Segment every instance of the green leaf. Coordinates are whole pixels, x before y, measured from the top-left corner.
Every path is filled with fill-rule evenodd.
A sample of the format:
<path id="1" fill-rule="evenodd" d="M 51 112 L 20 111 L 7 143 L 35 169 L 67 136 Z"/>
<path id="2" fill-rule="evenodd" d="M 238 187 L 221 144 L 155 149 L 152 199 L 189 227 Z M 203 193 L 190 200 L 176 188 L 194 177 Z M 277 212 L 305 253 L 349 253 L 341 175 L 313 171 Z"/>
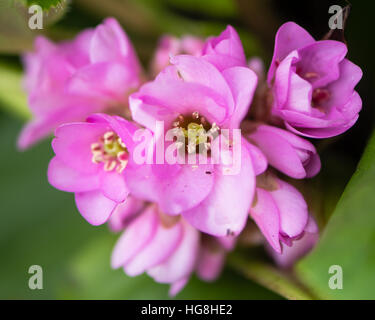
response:
<path id="1" fill-rule="evenodd" d="M 235 253 L 230 256 L 229 264 L 247 278 L 250 279 L 290 300 L 310 300 L 315 298 L 293 277 L 293 274 L 279 270 L 270 264 L 262 261 L 253 256 L 247 257 L 242 253 Z"/>
<path id="2" fill-rule="evenodd" d="M 375 134 L 373 134 L 356 171 L 346 188 L 322 235 L 319 243 L 313 252 L 297 265 L 297 271 L 300 278 L 318 297 L 326 299 L 374 299 L 373 285 L 375 281 L 375 216 L 373 208 L 375 207 Z M 331 289 L 328 284 L 330 277 L 335 274 L 329 274 L 329 268 L 333 265 L 340 265 L 343 271 L 343 289 Z"/>

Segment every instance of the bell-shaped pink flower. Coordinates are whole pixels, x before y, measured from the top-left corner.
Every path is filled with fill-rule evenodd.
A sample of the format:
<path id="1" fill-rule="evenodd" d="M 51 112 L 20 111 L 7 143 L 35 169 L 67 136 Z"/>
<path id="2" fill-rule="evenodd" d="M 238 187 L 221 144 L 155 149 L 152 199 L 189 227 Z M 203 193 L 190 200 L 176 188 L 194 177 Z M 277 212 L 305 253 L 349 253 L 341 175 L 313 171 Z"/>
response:
<path id="1" fill-rule="evenodd" d="M 306 226 L 302 235 L 298 239 L 294 240 L 291 246 L 286 245 L 282 243 L 282 253 L 277 252 L 268 246 L 269 250 L 268 250 L 275 261 L 277 265 L 283 268 L 288 268 L 292 267 L 295 263 L 313 249 L 317 242 L 319 238 L 318 227 L 313 217 L 310 214 L 308 222 Z"/>
<path id="2" fill-rule="evenodd" d="M 156 75 L 166 67 L 169 65 L 170 58 L 176 55 L 186 54 L 196 56 L 200 56 L 204 45 L 204 41 L 200 38 L 192 36 L 184 36 L 179 39 L 173 36 L 166 35 L 161 38 L 159 42 L 153 58 L 151 64 L 152 74 Z"/>
<path id="3" fill-rule="evenodd" d="M 239 128 L 240 123 L 247 113 L 257 82 L 256 74 L 247 67 L 242 47 L 237 34 L 232 27 L 228 27 L 219 37 L 210 39 L 206 44 L 205 55 L 198 57 L 187 55 L 181 55 L 170 58 L 171 65 L 165 68 L 154 80 L 142 86 L 140 90 L 130 96 L 130 107 L 134 120 L 155 132 L 156 121 L 163 121 L 165 130 L 173 129 L 186 130 L 191 126 L 198 126 L 208 130 L 234 129 Z M 218 237 L 239 233 L 245 225 L 255 186 L 255 173 L 266 169 L 266 160 L 255 146 L 251 146 L 245 139 L 241 138 L 241 167 L 239 173 L 234 175 L 223 175 L 223 165 L 219 165 L 197 163 L 197 165 L 181 164 L 173 164 L 155 165 L 153 170 L 155 177 L 154 186 L 149 188 L 153 194 L 152 200 L 156 202 L 164 213 L 174 215 L 182 214 L 184 218 L 199 230 Z M 141 198 L 145 196 L 135 192 L 135 196 Z M 226 61 L 231 63 L 227 65 L 222 64 Z"/>
<path id="4" fill-rule="evenodd" d="M 127 198 L 129 191 L 124 174 L 129 170 L 139 166 L 132 161 L 131 153 L 134 147 L 133 134 L 137 127 L 123 118 L 101 114 L 97 114 L 88 118 L 86 122 L 70 123 L 59 126 L 55 134 L 55 138 L 51 143 L 56 156 L 51 160 L 48 170 L 48 179 L 51 185 L 60 190 L 75 193 L 76 204 L 80 213 L 90 224 L 97 225 L 105 223 L 118 206 L 122 204 Z"/>
<path id="5" fill-rule="evenodd" d="M 301 236 L 305 229 L 307 224 L 309 215 L 307 205 L 301 193 L 291 185 L 267 173 L 257 178 L 257 187 L 253 205 L 250 210 L 250 214 L 269 243 L 276 252 L 281 253 L 282 249 L 281 242 L 288 245 L 292 244 L 293 240 L 297 239 Z"/>
<path id="6" fill-rule="evenodd" d="M 93 29 L 86 30 L 77 35 L 72 41 L 66 41 L 56 44 L 41 36 L 36 38 L 34 51 L 23 56 L 26 70 L 24 85 L 28 95 L 28 102 L 34 118 L 23 129 L 18 141 L 19 148 L 24 149 L 50 134 L 61 124 L 76 121 L 82 121 L 92 113 L 121 106 L 125 110 L 129 93 L 140 85 L 140 66 L 134 50 L 128 38 L 116 20 L 112 18 L 108 18 L 100 25 Z"/>
<path id="7" fill-rule="evenodd" d="M 306 140 L 288 131 L 275 127 L 263 124 L 259 124 L 254 131 L 247 135 L 247 138 L 259 148 L 266 157 L 269 164 L 283 173 L 293 178 L 299 179 L 313 177 L 320 171 L 321 165 L 320 159 L 314 146 Z"/>
<path id="8" fill-rule="evenodd" d="M 268 75 L 268 83 L 272 90 L 273 98 L 273 114 L 284 120 L 286 127 L 293 132 L 309 137 L 318 138 L 325 138 L 337 135 L 349 129 L 356 121 L 362 105 L 361 98 L 354 89 L 362 76 L 362 72 L 360 68 L 345 58 L 347 51 L 346 45 L 341 42 L 330 40 L 315 41 L 309 33 L 293 22 L 288 22 L 281 26 L 276 35 L 274 53 Z"/>
<path id="9" fill-rule="evenodd" d="M 170 295 L 175 295 L 186 283 L 194 270 L 198 256 L 200 240 L 200 233 L 188 223 L 179 217 L 171 217 L 160 213 L 156 205 L 150 205 L 128 226 L 118 241 L 113 251 L 111 263 L 113 268 L 117 268 L 122 267 L 127 275 L 134 276 L 147 272 L 156 282 L 171 284 Z"/>
<path id="10" fill-rule="evenodd" d="M 221 271 L 227 252 L 233 249 L 235 238 L 231 237 L 222 239 L 210 237 L 202 234 L 180 216 L 172 216 L 161 213 L 156 204 L 151 204 L 129 224 L 117 242 L 112 254 L 111 264 L 113 268 L 122 267 L 128 276 L 136 276 L 145 272 L 157 282 L 170 284 L 170 295 L 174 296 L 184 287 L 193 272 L 197 271 L 199 277 L 207 281 L 213 281 Z"/>

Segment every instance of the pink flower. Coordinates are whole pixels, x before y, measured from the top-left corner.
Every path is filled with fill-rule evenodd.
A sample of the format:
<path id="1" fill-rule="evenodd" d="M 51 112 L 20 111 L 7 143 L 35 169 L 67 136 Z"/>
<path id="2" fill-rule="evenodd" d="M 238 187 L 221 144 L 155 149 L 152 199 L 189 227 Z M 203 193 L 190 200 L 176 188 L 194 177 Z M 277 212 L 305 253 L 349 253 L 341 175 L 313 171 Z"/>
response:
<path id="1" fill-rule="evenodd" d="M 293 241 L 302 235 L 306 227 L 309 217 L 307 204 L 299 191 L 289 184 L 267 173 L 257 178 L 257 187 L 254 202 L 250 210 L 250 214 L 269 243 L 276 252 L 281 253 L 282 249 L 281 242 L 287 245 L 292 245 Z"/>
<path id="2" fill-rule="evenodd" d="M 204 41 L 198 37 L 188 36 L 184 36 L 180 39 L 172 36 L 163 36 L 160 40 L 151 64 L 152 74 L 156 75 L 166 67 L 169 65 L 169 61 L 172 56 L 183 54 L 187 54 L 197 56 L 201 56 L 204 43 Z"/>
<path id="3" fill-rule="evenodd" d="M 247 135 L 248 139 L 258 147 L 266 157 L 269 164 L 283 173 L 293 178 L 301 179 L 315 176 L 320 170 L 321 165 L 319 156 L 316 151 L 315 147 L 308 141 L 299 137 L 292 133 L 279 128 L 262 124 L 257 126 L 254 131 Z"/>
<path id="4" fill-rule="evenodd" d="M 153 81 L 143 85 L 137 93 L 131 95 L 129 103 L 134 120 L 155 132 L 156 120 L 163 121 L 166 130 L 173 129 L 185 130 L 197 126 L 205 130 L 218 132 L 222 129 L 237 129 L 247 113 L 257 82 L 256 73 L 241 64 L 246 64 L 242 47 L 237 34 L 232 27 L 228 27 L 219 37 L 211 39 L 206 43 L 206 55 L 199 57 L 181 55 L 170 58 L 171 66 L 166 67 Z M 152 193 L 151 200 L 157 202 L 163 212 L 173 215 L 180 214 L 195 227 L 201 231 L 216 236 L 224 236 L 228 234 L 238 234 L 244 227 L 254 191 L 256 171 L 264 171 L 267 164 L 265 159 L 257 149 L 242 139 L 241 143 L 241 164 L 240 173 L 233 175 L 224 175 L 224 165 L 204 164 L 200 163 L 195 166 L 186 164 L 162 165 L 155 165 L 153 169 L 156 178 L 148 183 L 148 194 Z M 146 189 L 143 185 L 137 191 L 133 190 L 135 196 L 144 198 Z M 194 145 L 193 151 L 188 148 L 188 153 L 195 153 L 196 149 Z M 231 62 L 226 69 L 222 63 Z M 210 151 L 210 144 L 205 147 Z M 260 163 L 253 164 L 253 160 Z"/>
<path id="5" fill-rule="evenodd" d="M 24 83 L 28 96 L 29 105 L 34 117 L 24 128 L 19 138 L 18 145 L 23 150 L 51 133 L 59 125 L 67 122 L 82 121 L 92 113 L 121 106 L 125 112 L 128 93 L 139 86 L 140 66 L 133 48 L 129 40 L 116 20 L 112 18 L 108 18 L 100 25 L 94 29 L 89 29 L 82 32 L 73 40 L 55 44 L 41 36 L 35 40 L 35 51 L 24 56 L 26 72 Z"/>
<path id="6" fill-rule="evenodd" d="M 194 270 L 198 269 L 198 274 L 204 279 L 209 281 L 217 277 L 221 270 L 224 260 L 227 251 L 233 247 L 224 247 L 221 242 L 211 237 L 209 246 L 207 238 L 202 238 L 202 234 L 179 216 L 175 217 L 161 213 L 156 205 L 150 205 L 134 220 L 129 225 L 119 239 L 113 251 L 111 262 L 113 268 L 122 267 L 128 276 L 136 276 L 145 272 L 157 282 L 171 284 L 170 295 L 174 296 L 184 287 Z"/>
<path id="7" fill-rule="evenodd" d="M 271 88 L 274 97 L 273 108 L 273 114 L 284 120 L 286 127 L 293 132 L 309 137 L 324 138 L 335 136 L 349 129 L 356 121 L 362 105 L 361 99 L 354 88 L 363 75 L 360 68 L 345 58 L 348 49 L 345 44 L 337 41 L 329 40 L 315 41 L 308 32 L 294 23 L 288 22 L 281 26 L 276 34 L 274 54 L 268 74 L 268 83 Z"/>
<path id="8" fill-rule="evenodd" d="M 124 119 L 101 114 L 90 116 L 86 122 L 70 123 L 59 126 L 55 134 L 56 138 L 51 143 L 56 156 L 51 160 L 48 170 L 48 179 L 51 185 L 58 189 L 69 192 L 74 192 L 77 206 L 79 211 L 88 222 L 94 225 L 100 225 L 107 221 L 113 211 L 125 209 L 120 205 L 128 198 L 129 190 L 123 174 L 137 166 L 132 160 L 131 153 L 134 147 L 133 134 L 137 127 Z"/>
<path id="9" fill-rule="evenodd" d="M 296 261 L 297 261 L 307 254 L 315 246 L 318 241 L 319 237 L 318 228 L 316 223 L 310 214 L 308 222 L 305 228 L 303 233 L 299 239 L 293 241 L 293 245 L 289 246 L 282 244 L 282 253 L 277 252 L 268 246 L 269 250 L 268 250 L 275 261 L 277 265 L 283 268 L 289 268 L 293 266 Z"/>

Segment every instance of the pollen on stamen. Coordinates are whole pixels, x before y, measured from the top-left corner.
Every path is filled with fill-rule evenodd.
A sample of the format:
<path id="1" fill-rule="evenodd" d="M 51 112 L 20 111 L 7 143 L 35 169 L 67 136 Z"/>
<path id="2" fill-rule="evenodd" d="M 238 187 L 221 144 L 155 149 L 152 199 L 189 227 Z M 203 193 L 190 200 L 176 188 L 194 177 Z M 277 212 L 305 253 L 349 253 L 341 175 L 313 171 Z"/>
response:
<path id="1" fill-rule="evenodd" d="M 101 150 L 101 145 L 98 143 L 94 143 L 92 144 L 91 145 L 91 150 L 93 153 L 96 152 L 100 152 Z"/>
<path id="2" fill-rule="evenodd" d="M 205 117 L 201 116 L 198 111 L 195 111 L 190 114 L 185 116 L 180 114 L 175 120 L 172 124 L 173 128 L 172 129 L 175 136 L 184 135 L 181 137 L 185 139 L 185 143 L 181 143 L 176 137 L 175 143 L 180 142 L 176 146 L 180 151 L 183 148 L 190 154 L 209 151 L 211 147 L 210 141 L 212 141 L 218 136 L 220 129 L 215 123 L 211 124 L 207 121 Z"/>
<path id="3" fill-rule="evenodd" d="M 128 161 L 129 155 L 126 146 L 121 139 L 116 133 L 112 131 L 107 131 L 98 141 L 91 144 L 92 160 L 93 163 L 98 164 L 103 163 L 103 169 L 106 171 L 111 171 L 115 170 L 120 173 L 126 168 Z"/>

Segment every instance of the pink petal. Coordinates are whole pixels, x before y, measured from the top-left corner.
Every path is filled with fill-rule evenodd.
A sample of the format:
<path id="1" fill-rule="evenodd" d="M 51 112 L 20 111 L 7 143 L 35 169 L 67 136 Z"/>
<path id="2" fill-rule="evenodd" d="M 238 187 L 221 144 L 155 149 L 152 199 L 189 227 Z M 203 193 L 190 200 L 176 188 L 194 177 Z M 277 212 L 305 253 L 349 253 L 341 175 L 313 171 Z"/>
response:
<path id="1" fill-rule="evenodd" d="M 180 75 L 184 81 L 189 82 L 200 84 L 207 87 L 212 89 L 219 94 L 223 96 L 226 101 L 227 109 L 232 110 L 234 105 L 233 97 L 226 81 L 227 80 L 223 78 L 224 74 L 220 73 L 213 65 L 201 58 L 187 55 L 180 55 L 171 58 L 170 60 L 173 65 L 175 65 Z"/>
<path id="2" fill-rule="evenodd" d="M 55 98 L 50 101 L 46 98 L 44 103 L 48 104 L 48 106 L 54 105 L 56 108 L 52 109 L 47 112 L 43 111 L 41 116 L 37 116 L 32 120 L 23 128 L 18 140 L 17 145 L 20 150 L 23 150 L 31 146 L 40 140 L 52 134 L 55 129 L 60 125 L 75 121 L 84 121 L 89 114 L 100 109 L 99 105 L 82 99 L 73 99 L 69 98 L 65 99 L 60 97 L 58 102 Z"/>
<path id="3" fill-rule="evenodd" d="M 246 59 L 242 45 L 241 41 L 236 31 L 232 26 L 228 25 L 226 29 L 217 37 L 213 37 L 208 39 L 203 50 L 203 54 L 206 57 L 218 57 L 222 59 L 215 59 L 211 60 L 218 69 L 222 70 L 228 67 L 228 62 L 232 62 L 230 66 L 246 66 Z"/>
<path id="4" fill-rule="evenodd" d="M 292 68 L 292 64 L 299 60 L 299 56 L 297 51 L 292 51 L 286 58 L 281 61 L 279 65 L 275 71 L 274 88 L 275 92 L 275 96 L 274 107 L 278 109 L 282 109 L 287 101 L 290 89 L 291 83 L 291 76 L 293 72 Z"/>
<path id="5" fill-rule="evenodd" d="M 316 244 L 319 238 L 318 228 L 314 219 L 310 215 L 305 231 L 303 235 L 300 239 L 293 241 L 292 246 L 287 246 L 283 245 L 282 254 L 277 253 L 272 250 L 271 254 L 278 265 L 283 268 L 288 268 L 292 267 L 295 263 L 309 252 Z"/>
<path id="6" fill-rule="evenodd" d="M 351 97 L 353 93 L 355 87 L 362 77 L 362 70 L 358 66 L 346 59 L 344 59 L 340 64 L 340 75 L 339 79 L 328 85 L 327 89 L 328 89 L 331 94 L 330 98 L 329 105 L 334 106 L 342 106 L 346 104 Z M 353 111 L 358 113 L 359 109 L 355 108 Z M 352 109 L 348 109 L 349 112 Z"/>
<path id="7" fill-rule="evenodd" d="M 90 57 L 91 62 L 94 63 L 113 60 L 119 59 L 123 56 L 125 56 L 129 53 L 130 47 L 129 49 L 130 43 L 121 27 L 116 20 L 112 18 L 109 18 L 104 21 L 105 22 L 96 28 L 91 40 Z"/>
<path id="8" fill-rule="evenodd" d="M 202 280 L 207 281 L 213 281 L 217 279 L 221 272 L 223 268 L 226 254 L 224 250 L 213 250 L 206 246 L 202 246 L 199 257 L 197 265 L 197 274 Z"/>
<path id="9" fill-rule="evenodd" d="M 297 50 L 315 42 L 314 38 L 304 29 L 293 22 L 287 22 L 282 25 L 277 32 L 275 39 L 275 45 L 274 52 L 270 68 L 268 73 L 267 80 L 270 83 L 274 75 L 275 70 L 277 61 L 280 62 L 291 52 L 294 50 Z"/>
<path id="10" fill-rule="evenodd" d="M 56 157 L 55 157 L 49 162 L 48 173 L 48 180 L 51 185 L 60 190 L 71 192 L 82 192 L 94 190 L 99 188 L 99 179 L 97 175 L 87 175 L 77 171 L 67 166 Z"/>
<path id="11" fill-rule="evenodd" d="M 140 274 L 153 267 L 161 263 L 173 254 L 180 242 L 183 236 L 183 230 L 182 225 L 178 223 L 171 227 L 167 227 L 163 226 L 160 220 L 155 234 L 152 240 L 135 256 L 125 265 L 124 269 L 127 275 L 131 276 L 135 276 Z"/>
<path id="12" fill-rule="evenodd" d="M 193 271 L 195 267 L 199 248 L 200 237 L 200 233 L 194 228 L 187 223 L 184 223 L 184 235 L 178 247 L 168 259 L 162 263 L 148 270 L 147 274 L 152 277 L 156 281 L 162 283 L 174 283 L 183 279 L 186 279 Z"/>
<path id="13" fill-rule="evenodd" d="M 97 99 L 110 99 L 125 104 L 127 103 L 126 98 L 128 92 L 137 86 L 139 81 L 136 73 L 134 73 L 130 66 L 123 63 L 118 63 L 110 61 L 112 62 L 102 62 L 86 66 L 78 70 L 69 80 L 66 85 L 69 93 Z M 105 101 L 102 103 L 110 103 Z"/>
<path id="14" fill-rule="evenodd" d="M 257 188 L 256 197 L 256 201 L 255 206 L 250 208 L 250 214 L 269 243 L 275 251 L 281 253 L 281 248 L 279 239 L 280 223 L 279 211 L 275 202 L 269 192 L 261 188 Z"/>
<path id="15" fill-rule="evenodd" d="M 156 210 L 154 206 L 150 206 L 142 213 L 132 222 L 121 236 L 117 242 L 112 254 L 111 260 L 111 264 L 112 268 L 118 268 L 126 264 L 152 240 L 156 232 L 158 219 Z"/>
<path id="16" fill-rule="evenodd" d="M 329 83 L 339 78 L 339 64 L 344 58 L 347 52 L 347 48 L 345 44 L 339 41 L 327 40 L 322 40 L 311 44 L 300 50 L 299 49 L 300 59 L 296 66 L 299 74 L 303 77 L 304 74 L 312 72 L 317 74 L 317 77 L 312 77 L 309 81 L 315 89 L 316 88 L 323 87 Z"/>
<path id="17" fill-rule="evenodd" d="M 155 80 L 144 85 L 141 88 L 134 96 L 137 99 L 134 101 L 130 100 L 130 107 L 135 120 L 142 123 L 141 117 L 137 117 L 137 113 L 142 116 L 145 114 L 137 112 L 136 108 L 148 106 L 156 106 L 168 121 L 172 115 L 175 118 L 178 114 L 189 115 L 196 111 L 203 115 L 211 123 L 215 122 L 219 124 L 224 120 L 227 112 L 227 99 L 212 89 L 197 83 L 186 82 L 178 77 L 178 69 L 174 66 L 170 66 L 165 69 L 159 74 Z M 152 130 L 156 127 L 153 125 L 148 128 Z M 141 100 L 141 103 L 136 101 Z M 164 112 L 169 109 L 169 112 Z"/>
<path id="18" fill-rule="evenodd" d="M 142 95 L 138 93 L 134 93 L 129 98 L 129 105 L 133 119 L 140 124 L 153 131 L 155 130 L 156 126 L 156 121 L 163 121 L 166 128 L 169 128 L 177 117 L 179 115 L 178 112 L 172 112 L 169 108 L 158 105 L 154 105 L 153 102 L 147 103 L 143 100 Z"/>
<path id="19" fill-rule="evenodd" d="M 146 201 L 155 202 L 158 200 L 158 180 L 153 173 L 152 169 L 153 165 L 149 165 L 145 165 L 131 168 L 124 170 L 124 174 L 126 183 L 132 195 L 138 198 L 142 199 Z"/>
<path id="20" fill-rule="evenodd" d="M 157 178 L 154 192 L 157 193 L 158 201 L 160 207 L 162 211 L 168 214 L 179 214 L 183 211 L 193 208 L 203 201 L 210 193 L 212 189 L 214 181 L 212 165 L 207 165 L 201 164 L 193 166 L 188 164 L 182 165 L 155 165 L 153 171 Z"/>
<path id="21" fill-rule="evenodd" d="M 169 292 L 169 296 L 172 297 L 176 296 L 186 285 L 189 279 L 189 277 L 185 277 L 187 278 L 183 278 L 171 284 L 171 286 Z"/>
<path id="22" fill-rule="evenodd" d="M 334 120 L 316 119 L 309 117 L 308 120 L 312 125 L 308 128 L 293 126 L 286 122 L 285 124 L 288 130 L 300 135 L 313 138 L 327 138 L 335 136 L 340 134 L 346 131 L 352 127 L 356 122 L 359 116 L 360 115 L 356 114 L 351 118 L 347 119 L 343 118 L 346 111 L 350 115 L 355 112 L 360 110 L 362 106 L 362 101 L 358 93 L 354 91 L 352 96 L 348 103 L 342 107 L 343 113 L 341 114 L 337 109 L 336 113 L 341 117 Z M 301 118 L 301 115 L 292 114 L 287 117 L 296 119 Z M 306 124 L 310 124 L 307 121 Z"/>
<path id="23" fill-rule="evenodd" d="M 108 172 L 103 170 L 100 174 L 100 188 L 103 193 L 103 195 L 112 200 L 118 203 L 122 202 L 128 197 L 129 191 L 127 186 L 123 175 L 118 173 L 115 171 Z"/>
<path id="24" fill-rule="evenodd" d="M 109 228 L 114 232 L 118 232 L 124 229 L 132 220 L 144 207 L 145 203 L 143 201 L 133 197 L 129 196 L 124 202 L 117 205 L 110 218 L 108 221 Z"/>
<path id="25" fill-rule="evenodd" d="M 318 233 L 319 231 L 318 225 L 317 224 L 313 216 L 310 213 L 307 224 L 304 231 L 310 233 Z"/>
<path id="26" fill-rule="evenodd" d="M 307 81 L 303 79 L 293 72 L 290 75 L 290 81 L 289 94 L 284 106 L 285 109 L 291 110 L 303 113 L 311 113 L 312 89 L 311 84 Z"/>
<path id="27" fill-rule="evenodd" d="M 229 127 L 232 128 L 239 128 L 241 122 L 246 115 L 249 109 L 250 104 L 253 98 L 254 93 L 257 85 L 257 76 L 251 69 L 243 67 L 234 67 L 224 70 L 222 73 L 228 84 L 231 90 L 234 99 L 235 105 L 234 112 L 230 114 Z"/>
<path id="28" fill-rule="evenodd" d="M 43 119 L 34 119 L 26 124 L 22 129 L 17 141 L 17 148 L 22 151 L 25 150 L 33 145 L 38 141 L 46 137 L 52 133 L 55 126 L 55 124 L 49 123 Z"/>
<path id="29" fill-rule="evenodd" d="M 85 123 L 71 123 L 62 125 L 57 129 L 55 134 L 56 138 L 52 141 L 52 146 L 57 157 L 63 162 L 74 169 L 83 173 L 91 174 L 97 172 L 99 167 L 98 165 L 92 162 L 91 144 L 99 141 L 99 139 L 109 128 L 103 124 Z"/>
<path id="30" fill-rule="evenodd" d="M 227 236 L 223 237 L 217 237 L 215 238 L 216 240 L 219 244 L 224 250 L 229 251 L 233 250 L 236 244 L 237 240 L 237 238 L 233 236 Z"/>
<path id="31" fill-rule="evenodd" d="M 274 191 L 269 191 L 276 204 L 278 208 L 280 217 L 280 232 L 286 235 L 291 238 L 299 236 L 303 231 L 307 223 L 308 219 L 308 214 L 307 205 L 301 193 L 295 188 L 289 184 L 277 178 L 279 186 L 280 188 Z"/>
<path id="32" fill-rule="evenodd" d="M 92 114 L 88 117 L 86 121 L 90 123 L 98 123 L 106 125 L 112 128 L 121 139 L 123 143 L 125 143 L 127 150 L 133 151 L 135 143 L 133 138 L 136 131 L 139 130 L 139 127 L 135 125 L 135 123 L 129 121 L 119 116 L 111 116 L 107 114 L 101 113 Z"/>
<path id="33" fill-rule="evenodd" d="M 271 165 L 283 173 L 297 179 L 305 178 L 307 176 L 307 172 L 295 147 L 288 141 L 290 137 L 289 136 L 293 134 L 284 130 L 264 125 L 260 125 L 254 133 L 250 134 L 249 136 L 258 146 L 266 157 L 270 165 Z M 307 147 L 315 151 L 314 147 L 310 143 L 306 141 Z M 293 140 L 304 140 L 298 137 L 292 137 Z M 312 169 L 317 170 L 314 166 Z M 306 157 L 310 157 L 309 153 Z M 303 143 L 299 142 L 300 146 Z"/>
<path id="34" fill-rule="evenodd" d="M 185 218 L 195 227 L 201 231 L 216 236 L 225 236 L 229 234 L 238 234 L 244 227 L 248 216 L 248 212 L 253 199 L 255 184 L 255 177 L 250 156 L 244 144 L 241 149 L 241 168 L 239 173 L 234 175 L 223 175 L 222 166 L 215 167 L 214 176 L 215 181 L 211 192 L 204 201 L 197 206 L 189 210 L 182 213 Z"/>
<path id="35" fill-rule="evenodd" d="M 262 173 L 267 169 L 268 165 L 267 159 L 260 149 L 251 143 L 247 141 L 246 142 L 245 144 L 251 157 L 253 167 L 255 175 L 258 175 Z"/>
<path id="36" fill-rule="evenodd" d="M 100 225 L 106 222 L 109 218 L 115 208 L 117 203 L 104 196 L 100 190 L 93 190 L 95 191 L 81 192 L 75 194 L 75 199 L 77 207 L 82 216 L 92 225 Z"/>

